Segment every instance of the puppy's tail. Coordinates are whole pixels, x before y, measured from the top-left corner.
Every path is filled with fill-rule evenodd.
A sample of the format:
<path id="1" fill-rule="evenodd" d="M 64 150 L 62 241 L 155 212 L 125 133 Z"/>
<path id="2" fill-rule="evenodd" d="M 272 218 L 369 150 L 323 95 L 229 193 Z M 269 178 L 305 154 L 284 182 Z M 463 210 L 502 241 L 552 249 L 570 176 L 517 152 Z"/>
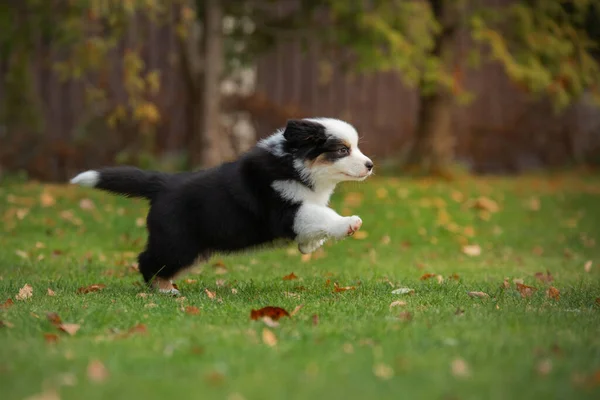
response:
<path id="1" fill-rule="evenodd" d="M 151 200 L 166 187 L 168 175 L 160 172 L 145 171 L 137 168 L 126 166 L 121 167 L 113 167 L 83 172 L 71 179 L 71 183 L 86 187 L 92 187 L 131 197 L 145 198 Z"/>

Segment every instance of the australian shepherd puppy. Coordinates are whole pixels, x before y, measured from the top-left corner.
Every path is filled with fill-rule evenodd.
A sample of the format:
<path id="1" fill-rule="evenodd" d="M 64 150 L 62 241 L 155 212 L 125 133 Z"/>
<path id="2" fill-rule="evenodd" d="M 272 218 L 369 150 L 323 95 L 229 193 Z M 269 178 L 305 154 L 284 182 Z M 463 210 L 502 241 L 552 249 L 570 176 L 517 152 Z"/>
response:
<path id="1" fill-rule="evenodd" d="M 358 149 L 358 133 L 353 126 L 341 120 L 326 118 L 289 120 L 285 128 L 264 139 L 238 159 L 208 170 L 170 174 L 140 170 L 132 167 L 117 167 L 86 171 L 73 178 L 70 183 L 101 189 L 126 196 L 144 198 L 151 202 L 147 220 L 148 239 L 145 250 L 138 255 L 139 269 L 145 281 L 165 293 L 180 294 L 171 284 L 175 276 L 198 261 L 207 259 L 215 252 L 229 253 L 268 244 L 280 239 L 294 240 L 303 254 L 314 252 L 328 239 L 343 239 L 361 228 L 362 220 L 357 216 L 342 217 L 327 205 L 337 183 L 344 181 L 362 181 L 373 173 L 373 162 Z"/>

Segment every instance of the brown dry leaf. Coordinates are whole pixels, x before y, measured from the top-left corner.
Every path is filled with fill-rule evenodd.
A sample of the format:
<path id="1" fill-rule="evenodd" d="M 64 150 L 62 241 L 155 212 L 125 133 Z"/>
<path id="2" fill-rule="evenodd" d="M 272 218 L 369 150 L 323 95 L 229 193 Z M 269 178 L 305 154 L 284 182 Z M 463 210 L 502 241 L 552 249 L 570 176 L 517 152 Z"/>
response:
<path id="1" fill-rule="evenodd" d="M 591 271 L 592 266 L 592 262 L 593 261 L 589 260 L 584 264 L 584 271 L 588 273 Z"/>
<path id="2" fill-rule="evenodd" d="M 502 285 L 503 288 L 506 289 L 510 288 L 510 284 L 508 280 L 508 278 L 505 278 Z"/>
<path id="3" fill-rule="evenodd" d="M 186 278 L 184 281 L 185 282 L 188 284 L 192 284 L 197 283 L 197 280 L 195 279 Z"/>
<path id="4" fill-rule="evenodd" d="M 398 320 L 399 319 L 402 321 L 411 321 L 413 316 L 412 317 L 412 313 L 407 311 L 403 311 L 405 312 L 401 312 L 398 316 Z"/>
<path id="5" fill-rule="evenodd" d="M 334 292 L 342 292 L 350 290 L 355 290 L 356 288 L 355 286 L 351 286 L 341 287 L 336 283 L 334 283 Z"/>
<path id="6" fill-rule="evenodd" d="M 552 360 L 550 359 L 544 359 L 539 362 L 536 367 L 537 372 L 541 375 L 544 376 L 548 375 L 551 372 L 552 368 Z"/>
<path id="7" fill-rule="evenodd" d="M 231 290 L 232 294 L 237 294 L 238 292 L 239 291 L 235 288 L 232 288 Z"/>
<path id="8" fill-rule="evenodd" d="M 290 317 L 290 315 L 284 308 L 268 306 L 257 310 L 252 309 L 250 316 L 251 320 L 257 320 L 267 316 L 276 321 L 285 316 Z"/>
<path id="9" fill-rule="evenodd" d="M 529 200 L 528 204 L 528 208 L 533 211 L 539 211 L 541 206 L 540 204 L 540 200 L 538 198 L 534 197 L 533 197 Z"/>
<path id="10" fill-rule="evenodd" d="M 80 325 L 78 324 L 66 323 L 68 324 L 62 324 L 58 325 L 58 328 L 72 336 L 75 335 L 80 328 Z"/>
<path id="11" fill-rule="evenodd" d="M 448 277 L 449 280 L 453 280 L 458 281 L 460 280 L 460 276 L 458 274 L 454 273 Z"/>
<path id="12" fill-rule="evenodd" d="M 105 288 L 107 286 L 103 284 L 92 284 L 92 285 L 85 287 L 80 287 L 77 291 L 78 294 L 85 294 L 99 291 Z"/>
<path id="13" fill-rule="evenodd" d="M 29 213 L 29 209 L 25 209 L 27 208 L 23 209 L 17 209 L 16 211 L 16 215 L 19 220 L 23 220 L 28 214 Z"/>
<path id="14" fill-rule="evenodd" d="M 47 289 L 47 295 L 50 296 L 55 296 L 55 292 L 52 289 L 48 288 Z"/>
<path id="15" fill-rule="evenodd" d="M 266 328 L 263 328 L 262 335 L 262 339 L 264 343 L 271 347 L 273 347 L 277 345 L 277 338 L 275 334 L 270 330 Z"/>
<path id="16" fill-rule="evenodd" d="M 145 219 L 140 217 L 136 219 L 136 226 L 139 227 L 143 227 L 145 224 Z"/>
<path id="17" fill-rule="evenodd" d="M 46 316 L 49 322 L 56 326 L 58 326 L 63 323 L 60 317 L 57 313 L 53 312 L 50 312 L 46 314 Z"/>
<path id="18" fill-rule="evenodd" d="M 312 324 L 313 326 L 317 326 L 319 322 L 319 319 L 318 314 L 314 314 L 312 317 Z"/>
<path id="19" fill-rule="evenodd" d="M 49 193 L 47 191 L 43 191 L 40 195 L 40 204 L 44 207 L 48 207 L 53 206 L 56 202 L 55 198 Z"/>
<path id="20" fill-rule="evenodd" d="M 25 400 L 60 400 L 60 397 L 56 389 L 52 388 L 47 388 L 44 392 L 27 397 Z"/>
<path id="21" fill-rule="evenodd" d="M 46 342 L 46 343 L 51 344 L 57 343 L 59 341 L 59 337 L 57 334 L 51 333 L 44 333 L 43 335 Z"/>
<path id="22" fill-rule="evenodd" d="M 0 328 L 6 327 L 8 328 L 12 328 L 15 326 L 11 322 L 2 320 L 0 320 Z"/>
<path id="23" fill-rule="evenodd" d="M 551 286 L 551 287 L 547 289 L 546 293 L 547 297 L 558 301 L 560 298 L 560 291 L 556 288 Z"/>
<path id="24" fill-rule="evenodd" d="M 499 209 L 498 203 L 493 200 L 486 197 L 480 197 L 478 198 L 470 201 L 470 205 L 473 209 L 474 208 L 492 213 L 498 212 L 500 208 Z"/>
<path id="25" fill-rule="evenodd" d="M 14 305 L 14 301 L 10 298 L 8 298 L 4 303 L 0 305 L 0 309 L 7 309 Z"/>
<path id="26" fill-rule="evenodd" d="M 136 333 L 143 334 L 147 333 L 147 328 L 145 324 L 141 324 L 141 323 L 134 326 L 128 330 L 128 334 L 132 334 Z"/>
<path id="27" fill-rule="evenodd" d="M 465 255 L 472 256 L 477 256 L 481 255 L 481 247 L 478 245 L 467 245 L 463 246 L 462 251 Z"/>
<path id="28" fill-rule="evenodd" d="M 516 283 L 517 290 L 518 290 L 521 295 L 522 298 L 527 298 L 532 296 L 537 289 L 537 288 L 520 283 Z"/>
<path id="29" fill-rule="evenodd" d="M 216 297 L 216 292 L 213 292 L 209 290 L 206 287 L 205 292 L 210 299 L 215 299 Z"/>
<path id="30" fill-rule="evenodd" d="M 297 306 L 296 306 L 292 312 L 291 311 L 290 316 L 293 316 L 297 314 L 304 306 L 305 305 L 301 304 Z"/>
<path id="31" fill-rule="evenodd" d="M 436 274 L 430 273 L 427 273 L 423 274 L 420 278 L 420 280 L 427 280 L 431 278 L 436 277 Z"/>
<path id="32" fill-rule="evenodd" d="M 466 361 L 461 358 L 457 358 L 451 362 L 451 370 L 453 375 L 458 378 L 465 378 L 470 376 L 470 369 Z"/>
<path id="33" fill-rule="evenodd" d="M 33 293 L 33 289 L 31 285 L 27 284 L 25 284 L 19 291 L 19 292 L 15 297 L 16 300 L 20 300 L 20 301 L 28 299 L 32 297 Z"/>
<path id="34" fill-rule="evenodd" d="M 484 298 L 489 298 L 489 296 L 487 293 L 479 291 L 471 291 L 466 293 L 471 297 Z"/>
<path id="35" fill-rule="evenodd" d="M 80 201 L 79 205 L 82 210 L 91 210 L 95 209 L 95 205 L 92 200 L 88 199 L 89 198 L 85 198 Z"/>
<path id="36" fill-rule="evenodd" d="M 26 252 L 22 250 L 15 250 L 15 254 L 24 259 L 28 259 L 29 258 L 29 254 Z"/>
<path id="37" fill-rule="evenodd" d="M 97 383 L 101 383 L 107 380 L 109 376 L 109 372 L 101 361 L 97 360 L 92 360 L 88 365 L 87 369 L 87 373 L 88 379 L 92 382 Z"/>
<path id="38" fill-rule="evenodd" d="M 198 307 L 194 306 L 186 306 L 185 308 L 185 312 L 190 315 L 198 315 L 200 314 L 200 310 Z"/>
<path id="39" fill-rule="evenodd" d="M 394 375 L 394 371 L 392 367 L 388 365 L 381 363 L 377 363 L 379 364 L 374 365 L 373 370 L 374 375 L 379 378 L 384 380 L 388 380 L 392 378 Z"/>
<path id="40" fill-rule="evenodd" d="M 405 301 L 397 300 L 398 301 L 393 301 L 389 306 L 390 309 L 394 307 L 405 306 L 407 303 Z"/>
<path id="41" fill-rule="evenodd" d="M 293 272 L 288 275 L 285 276 L 281 279 L 286 280 L 294 280 L 299 278 L 293 273 Z"/>
<path id="42" fill-rule="evenodd" d="M 368 232 L 367 232 L 363 230 L 361 230 L 354 232 L 355 233 L 351 236 L 355 239 L 360 240 L 366 239 L 368 236 Z"/>
<path id="43" fill-rule="evenodd" d="M 535 278 L 539 280 L 540 282 L 545 283 L 549 283 L 553 281 L 554 279 L 550 272 L 548 271 L 547 270 L 546 274 L 539 272 L 535 273 Z"/>

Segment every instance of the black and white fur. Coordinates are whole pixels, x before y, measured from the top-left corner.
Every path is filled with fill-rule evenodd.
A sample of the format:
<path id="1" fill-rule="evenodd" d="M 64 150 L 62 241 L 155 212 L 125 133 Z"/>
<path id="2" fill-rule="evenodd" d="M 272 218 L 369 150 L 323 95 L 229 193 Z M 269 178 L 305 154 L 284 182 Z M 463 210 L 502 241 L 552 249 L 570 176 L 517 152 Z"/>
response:
<path id="1" fill-rule="evenodd" d="M 352 234 L 361 227 L 363 221 L 357 216 L 342 217 L 327 205 L 337 183 L 344 181 L 362 181 L 373 172 L 373 162 L 358 149 L 358 134 L 350 124 L 335 118 L 289 120 L 286 127 L 260 142 L 237 160 L 207 170 L 174 174 L 146 171 L 131 167 L 113 167 L 83 172 L 72 179 L 71 183 L 97 188 L 124 195 L 149 199 L 151 205 L 147 218 L 148 238 L 146 249 L 138 256 L 139 268 L 146 282 L 151 282 L 163 292 L 178 294 L 171 281 L 177 274 L 200 260 L 206 260 L 214 252 L 234 252 L 270 243 L 279 239 L 295 240 L 301 253 L 315 252 L 327 239 L 342 239 Z"/>

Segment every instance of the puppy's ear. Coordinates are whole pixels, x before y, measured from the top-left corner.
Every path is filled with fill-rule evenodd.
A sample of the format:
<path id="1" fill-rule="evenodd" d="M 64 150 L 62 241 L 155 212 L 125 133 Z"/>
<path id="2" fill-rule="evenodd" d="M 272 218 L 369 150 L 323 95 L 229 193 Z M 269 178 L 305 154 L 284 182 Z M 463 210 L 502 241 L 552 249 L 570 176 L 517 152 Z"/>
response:
<path id="1" fill-rule="evenodd" d="M 324 126 L 316 122 L 304 120 L 288 120 L 283 135 L 286 140 L 292 145 L 299 146 L 312 145 L 322 143 L 326 141 L 325 128 Z"/>

